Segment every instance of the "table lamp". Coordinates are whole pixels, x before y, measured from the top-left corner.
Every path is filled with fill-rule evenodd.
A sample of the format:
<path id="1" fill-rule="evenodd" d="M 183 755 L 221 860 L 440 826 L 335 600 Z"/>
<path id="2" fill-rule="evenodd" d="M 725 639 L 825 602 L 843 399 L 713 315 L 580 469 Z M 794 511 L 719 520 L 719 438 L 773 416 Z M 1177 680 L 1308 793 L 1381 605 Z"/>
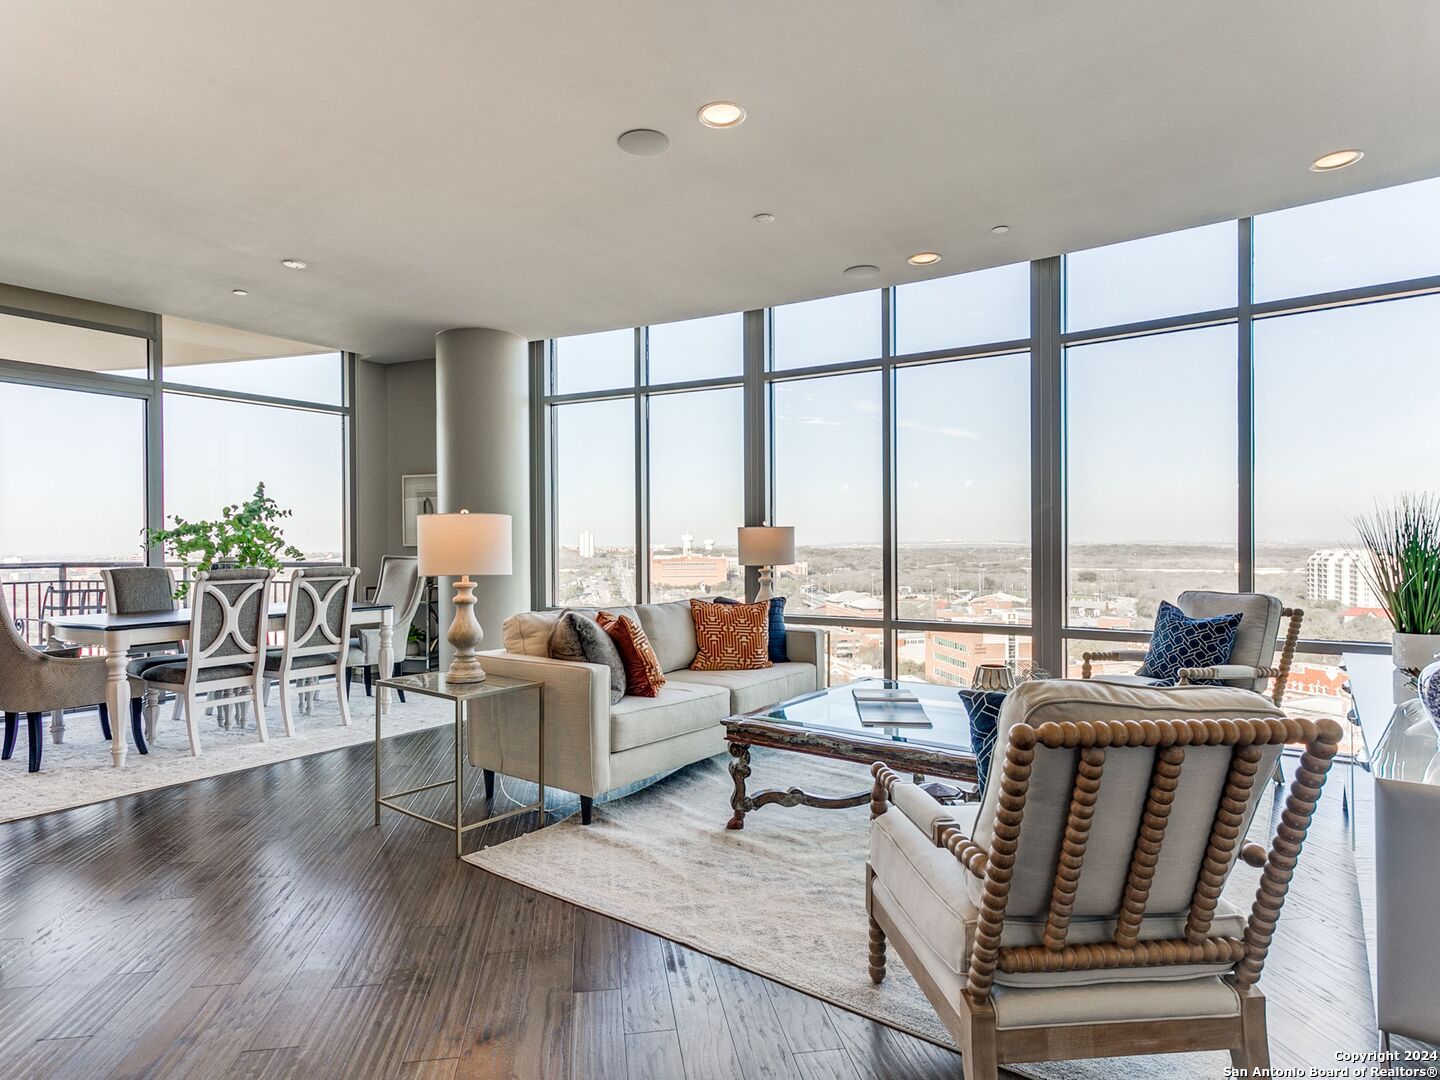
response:
<path id="1" fill-rule="evenodd" d="M 483 632 L 475 615 L 474 583 L 469 575 L 510 575 L 512 571 L 512 520 L 510 515 L 462 511 L 455 513 L 418 515 L 417 520 L 418 572 L 427 577 L 455 576 L 455 616 L 446 636 L 455 652 L 445 678 L 449 683 L 475 683 L 485 681 L 486 675 L 475 653 L 483 639 Z"/>
<path id="2" fill-rule="evenodd" d="M 755 527 L 739 527 L 738 532 L 738 562 L 743 566 L 755 566 L 760 568 L 759 587 L 755 602 L 768 601 L 772 596 L 771 588 L 773 566 L 792 565 L 796 557 L 793 527 L 759 526 Z"/>

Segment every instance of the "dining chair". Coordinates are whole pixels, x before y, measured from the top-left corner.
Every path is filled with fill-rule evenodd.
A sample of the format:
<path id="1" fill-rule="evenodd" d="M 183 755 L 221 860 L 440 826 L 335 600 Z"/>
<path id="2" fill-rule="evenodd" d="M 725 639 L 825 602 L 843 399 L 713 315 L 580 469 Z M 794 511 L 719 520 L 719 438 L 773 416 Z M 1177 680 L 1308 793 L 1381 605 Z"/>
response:
<path id="1" fill-rule="evenodd" d="M 43 749 L 42 721 L 44 714 L 68 709 L 97 707 L 104 738 L 112 738 L 107 704 L 108 676 L 106 658 L 60 655 L 35 649 L 20 636 L 4 595 L 0 591 L 0 710 L 4 716 L 4 736 L 0 759 L 11 759 L 17 739 L 20 713 L 26 716 L 29 745 L 28 771 L 37 772 L 41 766 Z M 141 754 L 148 753 L 136 710 L 132 710 L 132 726 L 137 748 Z M 132 697 L 140 693 L 140 684 L 131 680 Z"/>
<path id="2" fill-rule="evenodd" d="M 381 675 L 388 678 L 399 674 L 405 653 L 410 631 L 424 593 L 426 579 L 418 573 L 418 557 L 387 555 L 382 557 L 379 577 L 373 603 L 391 605 L 393 612 L 393 644 L 395 659 L 392 671 Z M 347 682 L 355 668 L 361 669 L 367 696 L 372 694 L 374 672 L 378 669 L 380 645 L 378 629 L 366 628 L 352 638 L 347 661 Z M 405 702 L 404 693 L 399 692 L 399 700 Z"/>
<path id="3" fill-rule="evenodd" d="M 334 676 L 342 723 L 348 727 L 351 723 L 347 690 L 343 685 L 347 669 L 351 614 L 357 569 L 352 567 L 299 568 L 293 573 L 285 618 L 283 648 L 268 650 L 265 662 L 267 704 L 271 683 L 278 685 L 280 696 L 280 710 L 287 736 L 295 735 L 290 696 L 292 685 L 297 688 L 303 703 L 313 696 L 312 683 L 318 678 Z"/>
<path id="4" fill-rule="evenodd" d="M 1334 721 L 1287 718 L 1270 700 L 1248 689 L 1214 686 L 1158 689 L 1054 679 L 1022 684 L 1005 699 L 985 796 L 970 807 L 945 806 L 879 762 L 873 767 L 872 820 L 865 882 L 871 980 L 885 979 L 887 944 L 893 946 L 961 1048 L 965 1080 L 995 1080 L 999 1064 L 1227 1049 L 1237 1070 L 1269 1067 L 1264 997 L 1257 986 L 1291 879 L 1342 732 Z M 1305 747 L 1268 848 L 1246 840 L 1265 789 L 1264 778 L 1287 743 Z M 1262 870 L 1248 915 L 1221 895 L 1238 861 Z"/>
<path id="5" fill-rule="evenodd" d="M 264 707 L 266 640 L 269 595 L 274 569 L 244 569 L 205 570 L 197 574 L 190 589 L 191 629 L 185 656 L 157 663 L 150 657 L 130 661 L 129 671 L 150 689 L 156 687 L 174 692 L 181 697 L 191 753 L 198 756 L 201 751 L 198 724 L 202 693 L 213 705 L 223 693 L 225 705 L 253 704 L 258 740 L 268 741 Z"/>

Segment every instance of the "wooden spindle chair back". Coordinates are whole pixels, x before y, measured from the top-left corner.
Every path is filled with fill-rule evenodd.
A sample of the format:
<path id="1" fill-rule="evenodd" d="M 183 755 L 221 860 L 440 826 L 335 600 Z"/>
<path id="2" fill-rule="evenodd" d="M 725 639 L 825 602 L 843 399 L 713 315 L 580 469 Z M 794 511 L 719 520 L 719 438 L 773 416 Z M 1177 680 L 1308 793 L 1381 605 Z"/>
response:
<path id="1" fill-rule="evenodd" d="M 996 791 L 986 793 L 994 813 L 972 840 L 955 825 L 941 826 L 937 836 L 984 885 L 965 992 L 977 1005 L 988 999 L 995 973 L 1053 972 L 1221 963 L 1235 966 L 1233 982 L 1242 989 L 1258 981 L 1294 867 L 1342 732 L 1334 721 L 1260 717 L 1252 720 L 1152 720 L 1019 723 L 1011 727 Z M 1266 777 L 1285 744 L 1305 746 L 1270 850 L 1244 840 Z M 1264 871 L 1243 937 L 1209 936 L 1221 892 L 1237 857 Z M 1114 831 L 1128 812 L 1129 856 L 1089 878 L 1086 858 L 1104 829 Z M 1114 916 L 1112 939 L 1099 943 L 1070 944 L 1067 933 L 1073 916 Z M 1007 916 L 1044 918 L 1042 945 L 1001 946 L 1001 932 Z M 1052 770 L 1070 774 L 1068 784 L 1045 783 L 1067 793 L 1062 822 L 1048 805 L 1032 802 L 1038 778 Z M 1182 936 L 1159 938 L 1141 935 L 1150 915 L 1184 918 Z M 881 765 L 876 765 L 877 799 L 900 777 Z"/>

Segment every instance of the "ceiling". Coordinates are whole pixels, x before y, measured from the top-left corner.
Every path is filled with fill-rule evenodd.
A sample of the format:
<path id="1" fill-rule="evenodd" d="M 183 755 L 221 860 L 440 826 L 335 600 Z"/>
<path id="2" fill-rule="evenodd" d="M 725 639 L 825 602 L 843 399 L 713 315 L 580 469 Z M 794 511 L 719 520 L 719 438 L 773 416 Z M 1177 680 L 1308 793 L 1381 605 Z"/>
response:
<path id="1" fill-rule="evenodd" d="M 1439 5 L 1427 0 L 1158 4 L 1144 0 L 806 0 L 726 2 L 534 0 L 252 0 L 235 6 L 185 0 L 6 0 L 0 25 L 0 281 L 354 350 L 384 361 L 433 355 L 433 333 L 452 326 L 492 326 L 535 338 L 752 308 L 1042 256 L 1440 174 Z M 670 134 L 667 154 L 632 158 L 615 147 L 617 134 L 642 125 Z M 733 131 L 702 128 L 695 110 L 714 98 L 741 101 L 750 118 Z M 1323 176 L 1306 168 L 1319 153 L 1353 145 L 1367 151 L 1359 166 Z M 920 272 L 903 260 L 921 249 L 943 252 L 944 262 Z M 882 277 L 860 283 L 840 273 L 857 262 L 878 264 Z M 290 256 L 311 264 L 299 273 L 279 265 Z"/>

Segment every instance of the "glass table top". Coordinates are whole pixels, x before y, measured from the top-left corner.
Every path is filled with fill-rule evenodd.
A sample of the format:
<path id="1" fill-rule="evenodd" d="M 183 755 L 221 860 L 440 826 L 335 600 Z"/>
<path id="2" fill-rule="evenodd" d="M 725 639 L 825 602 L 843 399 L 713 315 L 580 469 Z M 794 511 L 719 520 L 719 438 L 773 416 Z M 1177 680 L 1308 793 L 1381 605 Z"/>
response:
<path id="1" fill-rule="evenodd" d="M 909 744 L 965 753 L 971 752 L 970 718 L 957 688 L 920 683 L 866 679 L 803 696 L 746 714 L 743 719 L 874 740 Z M 890 726 L 864 723 L 861 716 L 883 718 L 885 706 L 862 705 L 857 702 L 853 690 L 902 689 L 914 692 L 930 726 Z"/>
<path id="2" fill-rule="evenodd" d="M 1418 700 L 1413 698 L 1397 702 L 1396 698 L 1408 696 L 1395 692 L 1393 664 L 1389 656 L 1345 653 L 1344 661 L 1357 716 L 1364 738 L 1366 767 L 1377 779 L 1440 786 L 1440 733 Z"/>

